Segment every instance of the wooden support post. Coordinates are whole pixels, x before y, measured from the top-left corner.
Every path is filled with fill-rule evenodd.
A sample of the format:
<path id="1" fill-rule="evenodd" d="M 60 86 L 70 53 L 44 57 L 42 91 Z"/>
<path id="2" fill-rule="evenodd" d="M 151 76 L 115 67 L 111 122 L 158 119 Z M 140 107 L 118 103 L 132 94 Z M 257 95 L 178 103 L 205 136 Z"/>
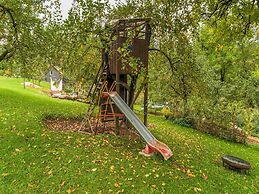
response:
<path id="1" fill-rule="evenodd" d="M 147 52 L 147 61 L 145 69 L 146 77 L 146 81 L 144 87 L 144 124 L 147 128 L 148 126 L 148 84 L 149 80 L 148 71 L 148 49 Z M 145 31 L 146 36 L 146 38 L 145 36 L 147 43 L 148 41 L 148 45 L 150 44 L 150 40 L 151 32 L 150 26 L 147 22 L 145 25 L 146 25 L 146 33 Z"/>
<path id="2" fill-rule="evenodd" d="M 144 124 L 147 128 L 148 124 L 147 120 L 148 118 L 148 76 L 147 77 L 144 87 Z M 146 74 L 148 75 L 148 71 L 148 67 L 146 67 Z"/>
<path id="3" fill-rule="evenodd" d="M 115 64 L 116 68 L 115 72 L 116 70 L 116 76 L 115 74 L 116 78 L 116 91 L 120 96 L 120 85 L 118 84 L 120 81 L 119 67 L 118 62 L 117 55 L 116 53 L 116 57 Z M 119 126 L 120 128 L 119 123 L 119 118 L 117 117 L 115 117 L 115 125 L 116 133 L 119 134 Z M 114 47 L 116 47 L 116 52 L 118 52 L 118 44 Z M 115 113 L 119 113 L 117 112 L 119 111 L 117 107 L 116 106 Z"/>
<path id="4" fill-rule="evenodd" d="M 24 80 L 23 86 L 25 90 L 26 87 L 26 83 L 25 85 L 26 80 L 24 76 L 23 82 Z"/>

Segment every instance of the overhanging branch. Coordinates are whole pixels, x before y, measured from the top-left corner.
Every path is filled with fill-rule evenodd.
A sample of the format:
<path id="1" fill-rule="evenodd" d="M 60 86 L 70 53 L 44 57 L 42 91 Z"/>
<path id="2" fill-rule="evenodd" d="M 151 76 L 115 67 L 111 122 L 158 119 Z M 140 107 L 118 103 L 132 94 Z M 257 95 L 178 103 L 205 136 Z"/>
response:
<path id="1" fill-rule="evenodd" d="M 0 56 L 0 61 L 2 61 L 3 60 L 11 57 L 12 50 L 5 50 Z"/>
<path id="2" fill-rule="evenodd" d="M 16 37 L 18 32 L 17 28 L 17 24 L 14 18 L 12 9 L 9 8 L 1 4 L 0 5 L 0 10 L 4 15 L 4 13 L 8 14 L 9 17 L 12 23 L 12 25 L 15 31 L 15 32 Z"/>
<path id="3" fill-rule="evenodd" d="M 174 65 L 179 62 L 181 61 L 177 58 L 174 58 L 174 60 L 177 60 L 173 62 L 171 58 L 163 51 L 159 49 L 155 48 L 149 48 L 149 51 L 155 51 L 159 52 L 164 55 L 167 59 L 170 65 L 170 67 L 173 74 L 176 70 L 177 72 L 177 69 Z"/>
<path id="4" fill-rule="evenodd" d="M 0 4 L 0 11 L 1 15 L 0 20 L 3 20 L 4 15 L 6 14 L 8 17 L 12 25 L 12 27 L 14 30 L 14 35 L 11 36 L 14 36 L 14 40 L 9 46 L 10 48 L 5 50 L 1 53 L 0 54 L 0 61 L 7 59 L 13 56 L 15 44 L 17 42 L 18 38 L 18 33 L 17 24 L 14 17 L 13 12 L 14 11 L 10 8 L 9 8 L 2 4 Z M 0 38 L 2 39 L 5 38 L 4 36 Z"/>

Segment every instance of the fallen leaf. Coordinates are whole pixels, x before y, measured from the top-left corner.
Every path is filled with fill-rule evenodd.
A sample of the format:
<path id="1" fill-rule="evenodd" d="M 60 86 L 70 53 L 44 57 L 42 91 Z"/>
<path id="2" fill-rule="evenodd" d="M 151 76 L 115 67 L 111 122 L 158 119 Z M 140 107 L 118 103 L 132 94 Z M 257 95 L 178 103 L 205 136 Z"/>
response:
<path id="1" fill-rule="evenodd" d="M 9 175 L 11 173 L 2 173 L 2 176 L 5 177 Z"/>
<path id="2" fill-rule="evenodd" d="M 72 190 L 70 188 L 67 190 L 66 191 L 68 194 L 72 193 Z"/>
<path id="3" fill-rule="evenodd" d="M 193 178 L 195 177 L 195 175 L 191 173 L 188 173 L 187 176 Z"/>
<path id="4" fill-rule="evenodd" d="M 196 192 L 199 192 L 203 189 L 196 187 L 195 187 L 192 189 Z"/>
<path id="5" fill-rule="evenodd" d="M 60 185 L 62 188 L 64 186 L 65 182 L 64 180 Z"/>
<path id="6" fill-rule="evenodd" d="M 154 188 L 158 187 L 155 185 L 154 185 L 150 185 Z"/>
<path id="7" fill-rule="evenodd" d="M 52 170 L 51 170 L 46 174 L 51 175 L 52 175 Z"/>
<path id="8" fill-rule="evenodd" d="M 206 180 L 208 179 L 208 176 L 203 173 L 202 176 L 203 179 Z"/>

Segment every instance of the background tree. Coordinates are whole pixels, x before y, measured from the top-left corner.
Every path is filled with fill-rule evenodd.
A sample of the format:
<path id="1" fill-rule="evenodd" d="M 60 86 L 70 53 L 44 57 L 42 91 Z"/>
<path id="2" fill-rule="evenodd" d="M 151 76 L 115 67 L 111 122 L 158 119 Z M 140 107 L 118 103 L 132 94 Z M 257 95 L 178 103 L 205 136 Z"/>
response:
<path id="1" fill-rule="evenodd" d="M 245 0 L 234 1 L 230 0 L 198 1 L 186 0 L 187 1 L 135 0 L 117 1 L 116 5 L 111 7 L 107 1 L 91 0 L 75 0 L 67 18 L 62 20 L 59 0 L 51 1 L 47 0 L 36 3 L 32 0 L 20 1 L 12 1 L 3 0 L 0 4 L 0 53 L 1 69 L 6 70 L 10 75 L 15 74 L 34 79 L 40 79 L 51 65 L 59 67 L 62 71 L 64 76 L 69 80 L 69 90 L 78 91 L 83 94 L 87 91 L 93 80 L 101 62 L 101 49 L 105 47 L 102 43 L 108 40 L 110 30 L 107 26 L 113 19 L 133 18 L 151 18 L 152 35 L 150 49 L 150 65 L 149 72 L 150 100 L 154 102 L 170 102 L 173 118 L 190 118 L 196 122 L 206 119 L 218 125 L 228 126 L 232 123 L 252 131 L 256 122 L 258 106 L 258 16 L 258 2 Z M 140 74 L 140 79 L 145 79 Z"/>

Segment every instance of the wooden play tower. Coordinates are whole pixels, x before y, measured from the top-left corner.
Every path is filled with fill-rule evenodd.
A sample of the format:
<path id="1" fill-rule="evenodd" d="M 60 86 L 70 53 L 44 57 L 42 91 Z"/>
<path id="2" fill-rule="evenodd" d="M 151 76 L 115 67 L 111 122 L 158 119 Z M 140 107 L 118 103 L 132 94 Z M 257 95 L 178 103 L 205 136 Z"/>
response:
<path id="1" fill-rule="evenodd" d="M 107 92 L 116 91 L 125 102 L 126 102 L 128 106 L 132 108 L 134 103 L 138 97 L 142 90 L 144 90 L 144 123 L 147 127 L 148 97 L 148 84 L 147 80 L 148 68 L 148 50 L 150 42 L 151 30 L 149 23 L 150 19 L 120 19 L 112 22 L 109 26 L 110 32 L 110 36 L 108 40 L 102 41 L 103 45 L 102 54 L 102 62 L 93 84 L 88 94 L 88 98 L 91 99 L 92 103 L 99 106 L 99 112 L 96 119 L 102 123 L 113 121 L 118 128 L 120 121 L 126 121 L 123 114 L 120 111 L 109 99 Z M 145 79 L 136 92 L 136 83 L 140 73 L 144 74 Z M 90 109 L 88 113 L 92 113 Z"/>
<path id="2" fill-rule="evenodd" d="M 148 102 L 148 54 L 150 41 L 151 31 L 149 23 L 150 19 L 125 19 L 114 21 L 111 25 L 110 38 L 103 41 L 102 58 L 102 63 L 93 84 L 90 89 L 88 96 L 92 103 L 87 112 L 87 121 L 93 133 L 97 133 L 104 130 L 113 131 L 110 129 L 115 129 L 116 133 L 120 133 L 124 129 L 128 130 L 133 127 L 134 127 L 140 136 L 145 140 L 146 144 L 145 148 L 139 153 L 146 156 L 150 156 L 156 153 L 161 153 L 165 160 L 169 159 L 172 155 L 172 152 L 168 146 L 156 139 L 154 135 L 148 130 L 147 124 Z M 134 102 L 138 97 L 142 90 L 144 90 L 144 123 L 140 120 L 136 114 L 132 111 Z M 144 81 L 136 91 L 136 84 L 140 74 L 144 74 Z M 98 108 L 98 113 L 94 112 L 96 105 Z M 97 116 L 93 117 L 93 112 Z"/>

